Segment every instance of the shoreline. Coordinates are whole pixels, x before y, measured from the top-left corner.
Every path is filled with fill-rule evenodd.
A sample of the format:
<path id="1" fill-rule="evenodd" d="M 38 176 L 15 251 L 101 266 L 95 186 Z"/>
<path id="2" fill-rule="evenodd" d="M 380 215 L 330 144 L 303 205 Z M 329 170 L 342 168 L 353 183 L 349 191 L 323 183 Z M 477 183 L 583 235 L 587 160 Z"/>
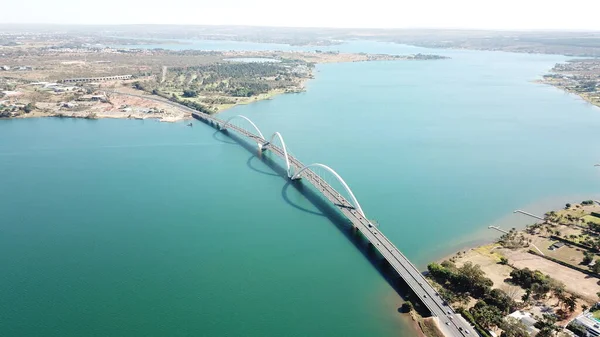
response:
<path id="1" fill-rule="evenodd" d="M 571 90 L 566 87 L 554 82 L 550 81 L 541 80 L 537 80 L 533 82 L 536 83 L 547 85 L 557 89 L 564 93 L 566 93 L 574 96 L 578 99 L 583 101 L 599 109 L 600 109 L 600 99 L 592 97 L 590 95 Z"/>
<path id="2" fill-rule="evenodd" d="M 150 119 L 162 122 L 169 122 L 171 123 L 192 120 L 191 113 L 185 110 L 186 107 L 182 106 L 178 107 L 171 105 L 171 107 L 179 112 L 178 114 L 148 113 L 136 113 L 113 111 L 107 113 L 86 111 L 88 110 L 67 113 L 57 112 L 48 112 L 37 110 L 12 117 L 0 117 L 0 121 L 4 119 L 8 120 L 51 117 L 52 118 L 61 118 L 84 119 L 94 120 L 99 119 L 116 119 L 145 120 Z M 278 89 L 252 97 L 253 99 L 232 104 L 217 110 L 213 115 L 217 115 L 222 112 L 226 111 L 235 107 L 252 104 L 258 102 L 272 99 L 283 94 L 289 94 L 300 93 L 304 91 L 305 82 L 313 78 L 309 78 L 304 81 L 293 91 Z M 150 101 L 155 101 L 161 98 L 158 95 L 144 94 L 137 97 Z M 119 92 L 111 92 L 116 95 L 130 95 L 129 93 Z"/>
<path id="3" fill-rule="evenodd" d="M 160 121 L 173 122 L 191 119 L 191 114 L 172 107 L 162 107 L 153 102 L 128 99 L 115 100 L 106 93 L 115 88 L 126 93 L 135 94 L 139 97 L 146 96 L 136 94 L 144 93 L 171 99 L 201 112 L 215 114 L 237 106 L 272 99 L 280 94 L 304 92 L 307 82 L 315 77 L 314 65 L 319 64 L 383 61 L 404 61 L 443 60 L 449 57 L 431 54 L 397 55 L 357 53 L 284 51 L 227 51 L 211 53 L 201 52 L 183 52 L 153 51 L 134 54 L 145 61 L 144 67 L 148 69 L 155 64 L 154 57 L 163 57 L 176 65 L 162 68 L 162 74 L 135 76 L 124 79 L 101 79 L 96 83 L 86 84 L 64 83 L 64 77 L 51 76 L 52 72 L 71 71 L 71 63 L 63 61 L 57 64 L 55 59 L 63 54 L 52 54 L 46 58 L 32 57 L 32 61 L 36 66 L 35 70 L 24 72 L 4 69 L 5 77 L 9 79 L 11 74 L 17 74 L 10 90 L 1 93 L 0 108 L 0 118 L 20 118 L 53 117 L 99 119 L 104 118 L 135 119 L 156 119 Z M 260 68 L 266 75 L 255 75 L 249 79 L 261 84 L 247 87 L 233 85 L 234 89 L 226 90 L 222 78 L 217 91 L 215 83 L 202 81 L 195 86 L 206 86 L 190 90 L 195 94 L 186 95 L 186 87 L 159 87 L 165 80 L 168 69 L 173 68 L 171 81 L 179 82 L 179 76 L 189 76 L 188 81 L 197 80 L 201 68 L 189 67 L 189 72 L 183 73 L 184 66 L 176 64 L 186 61 L 191 62 L 200 56 L 199 67 L 216 66 L 230 58 L 276 58 L 278 62 L 291 63 L 284 66 L 286 73 L 275 76 Z M 87 62 L 91 69 L 77 78 L 95 80 L 99 72 L 106 73 L 105 59 L 113 53 L 92 54 L 97 60 Z M 119 66 L 129 71 L 132 67 L 127 56 L 116 53 L 114 57 L 121 57 Z M 240 75 L 228 66 L 229 76 Z M 73 52 L 75 59 L 80 54 Z M 207 68 L 209 72 L 215 69 Z"/>
<path id="4" fill-rule="evenodd" d="M 435 265 L 452 273 L 460 273 L 463 266 L 470 265 L 482 273 L 482 277 L 488 279 L 490 283 L 489 288 L 509 296 L 514 301 L 509 312 L 501 309 L 503 317 L 516 310 L 529 313 L 539 321 L 545 312 L 556 312 L 558 319 L 555 324 L 561 329 L 578 316 L 598 302 L 600 277 L 592 266 L 581 262 L 587 253 L 591 255 L 590 261 L 600 261 L 600 254 L 596 248 L 586 248 L 599 243 L 598 235 L 586 228 L 600 225 L 600 201 L 586 200 L 579 203 L 567 203 L 564 208 L 551 210 L 543 214 L 546 220 L 531 219 L 530 224 L 521 229 L 503 229 L 507 234 L 499 233 L 501 238 L 476 245 L 468 245 L 438 259 L 428 266 L 429 272 L 429 280 L 453 306 L 466 308 L 476 318 L 477 308 L 474 303 L 483 303 L 483 305 L 494 306 L 493 302 L 487 303 L 486 297 L 466 293 L 466 296 L 457 291 L 457 285 L 447 280 L 440 283 L 442 275 L 430 266 Z M 562 285 L 561 292 L 576 299 L 574 306 L 566 311 L 563 299 L 556 290 L 547 290 L 540 295 L 540 299 L 531 301 L 525 297 L 528 291 L 523 284 L 515 284 L 513 272 L 524 270 L 539 271 L 542 278 L 546 278 L 558 286 Z M 484 329 L 499 334 L 506 324 L 500 323 Z"/>

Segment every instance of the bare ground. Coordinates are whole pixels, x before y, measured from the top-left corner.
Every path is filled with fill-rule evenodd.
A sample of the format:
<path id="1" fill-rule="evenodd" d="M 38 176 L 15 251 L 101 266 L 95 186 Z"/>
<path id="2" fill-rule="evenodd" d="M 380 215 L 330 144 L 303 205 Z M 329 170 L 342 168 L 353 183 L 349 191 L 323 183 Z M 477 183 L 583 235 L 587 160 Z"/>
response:
<path id="1" fill-rule="evenodd" d="M 537 256 L 531 254 L 521 250 L 516 250 L 500 249 L 500 252 L 506 256 L 512 265 L 518 268 L 528 268 L 534 270 L 538 270 L 564 283 L 568 292 L 575 294 L 589 303 L 595 303 L 598 299 L 597 293 L 600 291 L 597 278 L 591 277 L 585 274 Z"/>

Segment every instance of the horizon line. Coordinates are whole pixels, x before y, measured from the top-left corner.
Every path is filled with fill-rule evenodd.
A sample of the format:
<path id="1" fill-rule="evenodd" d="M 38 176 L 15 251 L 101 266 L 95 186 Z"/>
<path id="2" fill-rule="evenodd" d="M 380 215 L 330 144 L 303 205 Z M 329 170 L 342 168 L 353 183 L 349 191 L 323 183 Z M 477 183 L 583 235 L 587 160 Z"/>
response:
<path id="1" fill-rule="evenodd" d="M 555 28 L 478 28 L 456 27 L 363 27 L 336 27 L 314 26 L 289 26 L 267 25 L 228 24 L 197 24 L 165 23 L 58 23 L 38 22 L 34 23 L 6 22 L 0 22 L 0 26 L 5 25 L 13 25 L 17 26 L 36 25 L 65 26 L 160 26 L 173 26 L 222 27 L 257 28 L 272 28 L 295 29 L 319 29 L 342 30 L 354 29 L 359 30 L 427 30 L 434 31 L 438 30 L 453 31 L 472 31 L 495 32 L 587 32 L 600 33 L 600 29 Z"/>

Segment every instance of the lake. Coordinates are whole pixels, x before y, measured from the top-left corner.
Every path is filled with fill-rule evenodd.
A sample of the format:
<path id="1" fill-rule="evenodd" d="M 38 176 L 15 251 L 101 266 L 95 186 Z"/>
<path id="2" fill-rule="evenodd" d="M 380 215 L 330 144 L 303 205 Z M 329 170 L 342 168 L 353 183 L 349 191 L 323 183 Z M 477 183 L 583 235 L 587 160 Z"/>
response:
<path id="1" fill-rule="evenodd" d="M 365 256 L 313 202 L 247 148 L 197 121 L 191 129 L 183 123 L 127 120 L 28 119 L 0 121 L 0 255 L 2 270 L 0 277 L 0 331 L 7 336 L 397 336 L 415 335 L 398 312 L 400 297 Z M 566 57 L 470 51 L 434 50 L 384 43 L 352 41 L 331 50 L 395 54 L 436 53 L 452 57 L 448 60 L 373 62 L 319 65 L 305 92 L 286 95 L 225 111 L 220 118 L 241 114 L 252 119 L 265 135 L 281 131 L 289 150 L 304 163 L 319 162 L 333 167 L 351 187 L 367 216 L 378 221 L 381 229 L 419 268 L 461 247 L 497 236 L 486 228 L 492 223 L 506 228 L 532 222 L 510 213 L 519 207 L 538 213 L 566 202 L 599 196 L 600 172 L 592 166 L 600 159 L 597 134 L 600 127 L 600 110 L 573 95 L 533 82 Z M 224 50 L 267 48 L 258 44 L 218 42 Z"/>

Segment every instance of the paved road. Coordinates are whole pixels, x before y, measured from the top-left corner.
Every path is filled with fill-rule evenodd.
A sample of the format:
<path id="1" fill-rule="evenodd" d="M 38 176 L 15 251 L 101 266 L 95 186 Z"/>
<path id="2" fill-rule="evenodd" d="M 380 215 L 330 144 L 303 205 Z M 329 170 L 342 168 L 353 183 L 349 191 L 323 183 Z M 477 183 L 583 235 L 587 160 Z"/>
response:
<path id="1" fill-rule="evenodd" d="M 445 302 L 428 282 L 422 274 L 396 246 L 376 227 L 367 219 L 355 210 L 354 206 L 324 180 L 312 170 L 308 169 L 302 173 L 302 178 L 310 183 L 317 189 L 331 202 L 351 221 L 353 225 L 372 245 L 393 268 L 419 298 L 423 303 L 438 320 L 440 329 L 449 337 L 470 336 L 478 336 L 475 331 L 460 315 L 455 313 L 451 307 L 446 305 Z M 198 112 L 192 109 L 164 99 L 139 95 L 128 94 L 112 91 L 113 93 L 146 98 L 162 102 L 192 113 L 194 118 L 211 123 L 217 127 L 223 126 L 225 122 L 212 116 Z M 270 151 L 285 160 L 283 149 L 242 128 L 229 124 L 227 128 L 255 141 L 262 147 L 266 145 Z M 295 173 L 306 166 L 296 158 L 288 154 L 289 161 Z"/>

